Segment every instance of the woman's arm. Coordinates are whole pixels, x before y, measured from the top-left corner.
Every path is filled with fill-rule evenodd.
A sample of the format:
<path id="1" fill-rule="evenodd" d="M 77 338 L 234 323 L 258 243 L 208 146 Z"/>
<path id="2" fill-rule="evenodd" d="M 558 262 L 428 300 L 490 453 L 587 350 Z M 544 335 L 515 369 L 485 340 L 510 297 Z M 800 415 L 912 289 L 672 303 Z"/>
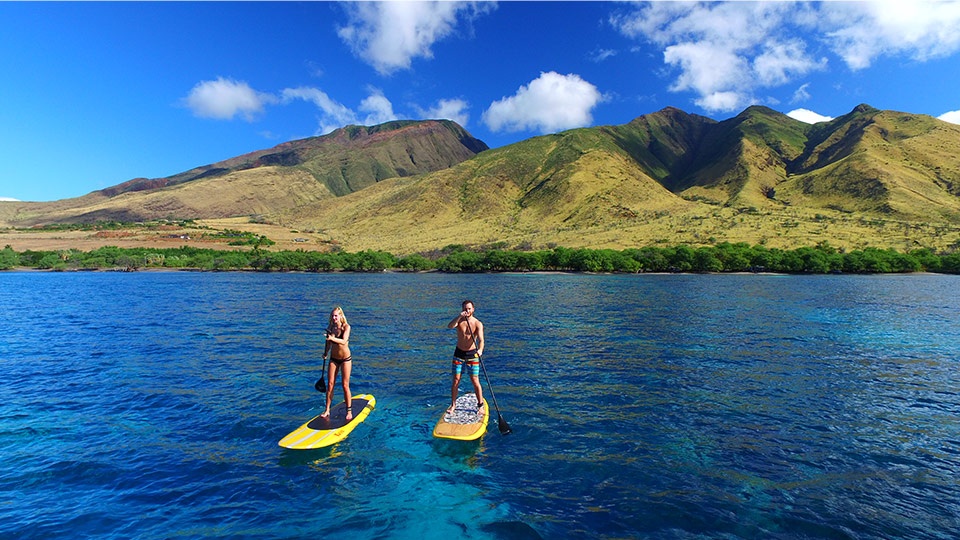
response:
<path id="1" fill-rule="evenodd" d="M 330 342 L 336 343 L 342 345 L 347 345 L 349 341 L 350 329 L 350 325 L 346 325 L 342 333 L 342 336 L 339 338 L 331 334 L 327 334 L 328 347 Z"/>

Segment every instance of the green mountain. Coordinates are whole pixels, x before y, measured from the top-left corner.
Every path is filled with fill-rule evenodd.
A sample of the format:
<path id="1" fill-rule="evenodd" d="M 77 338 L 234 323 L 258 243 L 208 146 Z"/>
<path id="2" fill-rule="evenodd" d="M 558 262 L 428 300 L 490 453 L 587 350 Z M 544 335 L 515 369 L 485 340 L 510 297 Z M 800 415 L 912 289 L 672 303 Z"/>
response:
<path id="1" fill-rule="evenodd" d="M 270 149 L 253 152 L 214 164 L 196 168 L 163 179 L 136 179 L 101 191 L 105 196 L 112 197 L 126 192 L 158 189 L 207 178 L 223 177 L 231 173 L 269 167 L 295 168 L 307 172 L 337 197 L 367 187 L 383 179 L 421 174 L 449 167 L 487 149 L 486 144 L 475 138 L 454 122 L 443 120 L 422 122 L 408 121 L 395 121 L 371 127 L 359 126 L 348 126 L 326 135 L 287 142 Z"/>
<path id="2" fill-rule="evenodd" d="M 722 123 L 670 107 L 622 125 L 578 129 L 530 139 L 492 150 L 453 122 L 396 122 L 368 128 L 352 126 L 321 137 L 292 142 L 159 180 L 139 179 L 77 199 L 45 203 L 0 203 L 0 224 L 14 225 L 99 219 L 204 218 L 254 215 L 282 226 L 314 231 L 328 242 L 350 250 L 383 249 L 399 254 L 437 249 L 450 244 L 536 248 L 554 245 L 622 248 L 653 244 L 743 242 L 786 248 L 826 242 L 842 247 L 867 245 L 899 248 L 960 246 L 960 127 L 927 116 L 875 109 L 862 104 L 848 114 L 826 123 L 808 125 L 765 107 L 751 107 Z"/>
<path id="3" fill-rule="evenodd" d="M 77 198 L 47 203 L 16 203 L 0 207 L 0 222 L 11 226 L 28 226 L 47 223 L 93 222 L 98 220 L 137 221 L 167 218 L 217 218 L 251 214 L 268 215 L 307 203 L 348 194 L 387 178 L 410 176 L 447 168 L 487 149 L 486 145 L 453 121 L 395 121 L 371 127 L 349 126 L 326 135 L 293 141 L 180 173 L 169 177 L 153 179 L 139 178 Z"/>
<path id="4" fill-rule="evenodd" d="M 489 150 L 454 167 L 428 175 L 388 181 L 349 196 L 283 214 L 287 222 L 312 226 L 346 245 L 414 252 L 451 244 L 504 245 L 508 247 L 579 246 L 623 248 L 649 244 L 743 242 L 789 247 L 829 242 L 842 247 L 870 245 L 906 249 L 921 246 L 945 248 L 960 243 L 960 201 L 956 189 L 960 181 L 960 128 L 930 117 L 878 110 L 861 104 L 849 114 L 824 124 L 808 125 L 764 107 L 752 107 L 723 123 L 668 108 L 623 125 L 580 129 L 530 139 L 502 148 Z"/>

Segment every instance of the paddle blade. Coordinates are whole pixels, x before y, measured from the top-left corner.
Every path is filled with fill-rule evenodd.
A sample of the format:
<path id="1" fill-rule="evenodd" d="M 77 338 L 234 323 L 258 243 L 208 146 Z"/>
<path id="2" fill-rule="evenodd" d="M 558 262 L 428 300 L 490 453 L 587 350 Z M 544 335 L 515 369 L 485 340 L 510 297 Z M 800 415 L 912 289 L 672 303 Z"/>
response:
<path id="1" fill-rule="evenodd" d="M 503 415 L 498 415 L 498 429 L 502 435 L 506 435 L 512 433 L 512 429 L 506 421 L 502 416 Z"/>
<path id="2" fill-rule="evenodd" d="M 321 393 L 325 393 L 327 390 L 326 382 L 324 378 L 320 378 L 315 384 L 315 389 Z"/>

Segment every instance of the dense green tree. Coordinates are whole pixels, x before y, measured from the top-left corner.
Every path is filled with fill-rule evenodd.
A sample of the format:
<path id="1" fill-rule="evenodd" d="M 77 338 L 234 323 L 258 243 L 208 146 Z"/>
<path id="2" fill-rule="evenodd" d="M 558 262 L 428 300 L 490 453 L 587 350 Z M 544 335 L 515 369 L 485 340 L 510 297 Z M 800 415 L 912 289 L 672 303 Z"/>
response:
<path id="1" fill-rule="evenodd" d="M 793 271 L 807 273 L 819 273 L 821 274 L 830 272 L 830 264 L 827 253 L 818 249 L 806 247 L 794 250 L 794 254 L 797 260 L 798 268 Z"/>
<path id="2" fill-rule="evenodd" d="M 399 259 L 397 263 L 397 268 L 410 271 L 425 271 L 434 268 L 434 262 L 419 254 L 412 254 Z"/>
<path id="3" fill-rule="evenodd" d="M 719 272 L 724 270 L 723 262 L 718 257 L 715 249 L 705 247 L 694 250 L 691 266 L 691 270 L 698 272 Z"/>
<path id="4" fill-rule="evenodd" d="M 512 251 L 496 247 L 480 253 L 453 244 L 443 250 L 446 254 L 434 260 L 420 254 L 398 258 L 388 252 L 368 250 L 355 253 L 342 252 L 268 251 L 255 247 L 249 250 L 224 251 L 183 246 L 169 249 L 121 248 L 109 245 L 86 253 L 75 250 L 17 252 L 9 246 L 0 251 L 0 270 L 19 266 L 64 270 L 83 268 L 142 267 L 195 268 L 205 270 L 233 270 L 251 268 L 267 271 L 330 271 L 375 272 L 393 268 L 408 270 L 427 270 L 433 268 L 446 272 L 488 272 L 546 270 L 589 272 L 691 271 L 704 272 L 724 272 L 759 270 L 792 273 L 824 273 L 836 271 L 864 273 L 914 272 L 923 270 L 960 273 L 958 254 L 939 255 L 926 248 L 904 253 L 891 249 L 867 248 L 844 253 L 821 241 L 814 247 L 803 247 L 788 251 L 744 244 L 723 243 L 695 248 L 688 246 L 630 248 L 622 250 L 557 247 L 546 251 Z"/>
<path id="5" fill-rule="evenodd" d="M 455 251 L 438 261 L 437 265 L 437 269 L 445 272 L 476 272 L 480 271 L 481 265 L 481 258 L 479 254 L 467 251 Z"/>
<path id="6" fill-rule="evenodd" d="M 908 254 L 912 257 L 919 263 L 921 271 L 938 272 L 941 270 L 941 265 L 942 259 L 931 250 L 928 248 L 923 248 L 909 251 Z"/>
<path id="7" fill-rule="evenodd" d="M 611 265 L 612 271 L 616 272 L 631 273 L 636 273 L 641 270 L 641 266 L 639 262 L 624 251 L 605 250 L 605 254 L 609 257 Z"/>
<path id="8" fill-rule="evenodd" d="M 782 263 L 783 251 L 776 249 L 769 249 L 763 246 L 754 246 L 749 253 L 750 263 L 750 269 L 756 271 L 779 271 Z"/>
<path id="9" fill-rule="evenodd" d="M 62 265 L 60 257 L 54 252 L 46 252 L 40 259 L 36 264 L 36 268 L 43 269 L 52 269 Z"/>
<path id="10" fill-rule="evenodd" d="M 941 257 L 940 267 L 942 272 L 954 274 L 960 274 L 960 252 L 955 252 Z"/>
<path id="11" fill-rule="evenodd" d="M 670 263 L 663 249 L 651 247 L 646 247 L 638 249 L 630 249 L 624 250 L 625 254 L 637 261 L 642 271 L 653 272 L 667 272 L 670 268 Z"/>
<path id="12" fill-rule="evenodd" d="M 518 257 L 518 252 L 505 251 L 497 249 L 488 251 L 483 255 L 482 262 L 482 266 L 485 271 L 511 271 L 517 269 Z"/>
<path id="13" fill-rule="evenodd" d="M 163 266 L 167 268 L 185 268 L 187 264 L 188 257 L 180 255 L 169 255 L 164 258 Z"/>
<path id="14" fill-rule="evenodd" d="M 715 248 L 715 256 L 722 264 L 723 271 L 734 272 L 739 272 L 748 271 L 753 266 L 751 262 L 751 247 L 745 243 L 738 243 L 734 244 L 726 243 L 720 243 Z"/>
<path id="15" fill-rule="evenodd" d="M 212 269 L 222 271 L 243 269 L 249 267 L 250 263 L 248 254 L 244 252 L 234 251 L 229 252 L 224 251 L 217 254 L 212 261 Z"/>
<path id="16" fill-rule="evenodd" d="M 540 271 L 545 269 L 545 262 L 550 252 L 538 251 L 534 252 L 526 251 L 517 252 L 516 270 L 521 271 Z"/>
<path id="17" fill-rule="evenodd" d="M 694 269 L 693 263 L 695 253 L 693 248 L 685 245 L 669 248 L 665 248 L 665 255 L 668 261 L 670 271 L 688 272 Z"/>
<path id="18" fill-rule="evenodd" d="M 607 271 L 606 262 L 601 252 L 595 250 L 585 249 L 576 249 L 571 254 L 569 261 L 569 270 L 581 272 L 600 272 Z"/>
<path id="19" fill-rule="evenodd" d="M 335 255 L 329 253 L 315 252 L 309 252 L 307 258 L 307 270 L 314 272 L 329 272 L 335 268 Z"/>
<path id="20" fill-rule="evenodd" d="M 14 268 L 20 265 L 20 255 L 12 249 L 11 245 L 6 245 L 3 250 L 0 250 L 0 270 L 5 270 Z"/>
<path id="21" fill-rule="evenodd" d="M 572 268 L 571 259 L 574 250 L 562 247 L 556 247 L 550 252 L 548 254 L 545 261 L 547 267 L 554 270 L 567 270 Z"/>
<path id="22" fill-rule="evenodd" d="M 369 272 L 379 272 L 396 266 L 397 258 L 388 252 L 367 250 L 356 253 L 351 259 L 351 264 L 348 266 L 345 265 L 343 269 L 348 271 Z"/>

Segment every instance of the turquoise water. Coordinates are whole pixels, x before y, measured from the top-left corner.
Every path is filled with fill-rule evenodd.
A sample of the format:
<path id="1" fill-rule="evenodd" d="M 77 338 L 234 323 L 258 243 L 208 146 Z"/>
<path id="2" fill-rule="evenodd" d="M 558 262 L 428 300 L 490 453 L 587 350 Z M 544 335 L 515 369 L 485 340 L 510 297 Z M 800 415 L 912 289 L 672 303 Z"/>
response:
<path id="1" fill-rule="evenodd" d="M 960 537 L 960 323 L 960 276 L 557 275 L 97 273 L 0 272 L 0 538 L 305 538 L 330 533 L 352 538 L 768 538 L 943 539 Z M 464 298 L 474 299 L 488 334 L 485 366 L 511 435 L 500 436 L 493 420 L 484 439 L 472 443 L 433 440 L 430 431 L 447 403 L 453 332 L 445 328 Z M 322 396 L 314 390 L 327 312 L 342 304 L 353 327 L 354 392 L 375 394 L 378 408 L 343 442 L 329 449 L 301 452 L 278 448 L 277 440 L 322 410 Z"/>

